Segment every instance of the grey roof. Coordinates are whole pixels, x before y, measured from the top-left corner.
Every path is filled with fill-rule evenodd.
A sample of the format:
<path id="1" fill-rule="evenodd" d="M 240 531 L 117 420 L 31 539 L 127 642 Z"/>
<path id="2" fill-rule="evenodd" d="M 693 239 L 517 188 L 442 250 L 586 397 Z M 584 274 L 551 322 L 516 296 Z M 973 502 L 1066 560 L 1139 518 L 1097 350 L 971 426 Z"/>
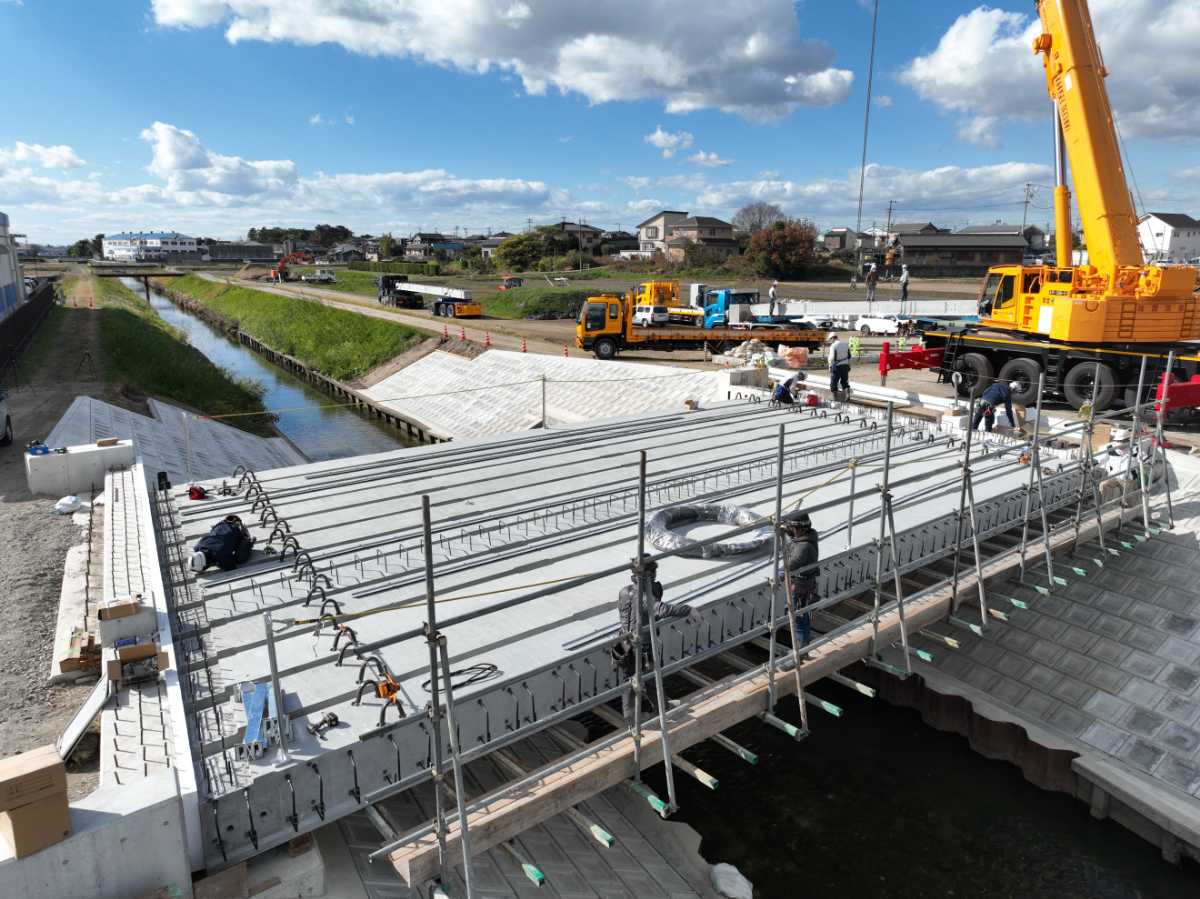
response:
<path id="1" fill-rule="evenodd" d="M 713 217 L 701 216 L 697 216 L 688 218 L 674 226 L 680 228 L 686 229 L 690 227 L 719 228 L 733 228 L 732 224 Z"/>
<path id="2" fill-rule="evenodd" d="M 1176 213 L 1149 212 L 1144 218 L 1154 217 L 1175 228 L 1200 228 L 1200 222 L 1186 214 Z"/>
<path id="3" fill-rule="evenodd" d="M 956 234 L 1015 234 L 1022 235 L 1028 231 L 1042 231 L 1035 225 L 1021 226 L 1009 223 L 992 223 L 994 224 L 972 225 L 961 228 Z"/>
<path id="4" fill-rule="evenodd" d="M 932 222 L 918 222 L 914 223 L 892 223 L 889 232 L 900 235 L 916 233 L 929 228 L 933 228 L 940 231 Z"/>
<path id="5" fill-rule="evenodd" d="M 583 223 L 570 222 L 565 220 L 560 222 L 554 223 L 554 226 L 566 231 L 584 231 L 589 232 L 602 233 L 602 229 Z"/>
<path id="6" fill-rule="evenodd" d="M 659 211 L 641 223 L 639 223 L 636 227 L 641 228 L 658 218 L 664 215 L 678 215 L 687 216 L 687 211 L 663 210 Z"/>
<path id="7" fill-rule="evenodd" d="M 932 248 L 970 248 L 974 247 L 989 248 L 1023 248 L 1027 245 L 1024 237 L 1017 235 L 960 234 L 908 234 L 899 236 L 899 242 L 908 249 Z"/>

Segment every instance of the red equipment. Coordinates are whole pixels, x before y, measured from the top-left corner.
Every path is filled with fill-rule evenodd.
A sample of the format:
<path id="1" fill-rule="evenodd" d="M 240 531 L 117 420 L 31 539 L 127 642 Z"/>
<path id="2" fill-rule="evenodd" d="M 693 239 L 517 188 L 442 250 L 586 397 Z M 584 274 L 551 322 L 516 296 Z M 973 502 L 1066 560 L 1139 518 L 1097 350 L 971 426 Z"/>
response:
<path id="1" fill-rule="evenodd" d="M 903 352 L 894 353 L 890 351 L 890 343 L 886 341 L 882 345 L 878 362 L 878 368 L 881 379 L 881 384 L 886 385 L 886 378 L 889 371 L 903 369 L 920 369 L 937 368 L 943 365 L 946 348 L 922 349 L 913 348 Z"/>
<path id="2" fill-rule="evenodd" d="M 300 264 L 305 265 L 313 263 L 313 258 L 309 253 L 295 252 L 281 257 L 275 268 L 271 270 L 271 280 L 277 282 L 283 282 L 289 280 L 288 267 L 291 264 Z"/>

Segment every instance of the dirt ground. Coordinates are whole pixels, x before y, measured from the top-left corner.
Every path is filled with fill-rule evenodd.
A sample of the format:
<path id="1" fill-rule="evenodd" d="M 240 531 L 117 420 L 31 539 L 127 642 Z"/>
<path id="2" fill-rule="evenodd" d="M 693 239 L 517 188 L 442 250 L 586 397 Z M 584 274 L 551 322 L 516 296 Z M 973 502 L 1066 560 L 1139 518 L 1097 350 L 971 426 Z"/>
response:
<path id="1" fill-rule="evenodd" d="M 24 363 L 17 383 L 8 385 L 8 402 L 15 433 L 13 445 L 0 448 L 0 565 L 0 596 L 9 598 L 0 633 L 0 758 L 55 741 L 90 691 L 92 681 L 53 687 L 47 681 L 67 547 L 82 541 L 80 531 L 68 517 L 52 513 L 55 498 L 30 495 L 26 485 L 22 450 L 28 442 L 45 437 L 77 395 L 89 395 L 139 411 L 146 411 L 140 401 L 114 394 L 102 379 L 98 323 L 100 313 L 89 309 L 85 293 L 76 308 L 69 300 L 58 327 L 50 322 Z M 68 767 L 68 790 L 73 799 L 89 793 L 98 781 L 98 736 L 85 737 Z"/>

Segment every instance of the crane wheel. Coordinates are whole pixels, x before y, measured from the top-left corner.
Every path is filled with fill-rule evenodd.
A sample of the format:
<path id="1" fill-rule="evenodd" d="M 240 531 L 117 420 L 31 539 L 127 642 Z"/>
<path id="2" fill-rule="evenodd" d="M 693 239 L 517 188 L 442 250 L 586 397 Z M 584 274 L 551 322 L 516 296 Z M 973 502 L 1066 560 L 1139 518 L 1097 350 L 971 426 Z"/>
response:
<path id="1" fill-rule="evenodd" d="M 990 359 L 981 353 L 965 353 L 954 362 L 954 369 L 962 373 L 962 377 L 957 386 L 958 394 L 962 397 L 968 397 L 973 393 L 978 396 L 992 383 L 995 373 L 994 367 Z"/>
<path id="2" fill-rule="evenodd" d="M 1012 401 L 1025 406 L 1036 405 L 1037 399 L 1038 382 L 1042 371 L 1038 362 L 1034 359 L 1022 357 L 1008 360 L 1001 368 L 997 377 L 1000 382 L 1007 383 L 1015 381 L 1021 385 L 1020 389 L 1012 393 Z"/>
<path id="3" fill-rule="evenodd" d="M 1098 364 L 1088 361 L 1080 361 L 1069 370 L 1063 380 L 1063 394 L 1072 408 L 1078 410 L 1085 404 L 1092 402 L 1093 382 L 1096 380 L 1094 412 L 1101 412 L 1110 407 L 1115 397 L 1115 375 L 1110 365 L 1103 363 Z"/>

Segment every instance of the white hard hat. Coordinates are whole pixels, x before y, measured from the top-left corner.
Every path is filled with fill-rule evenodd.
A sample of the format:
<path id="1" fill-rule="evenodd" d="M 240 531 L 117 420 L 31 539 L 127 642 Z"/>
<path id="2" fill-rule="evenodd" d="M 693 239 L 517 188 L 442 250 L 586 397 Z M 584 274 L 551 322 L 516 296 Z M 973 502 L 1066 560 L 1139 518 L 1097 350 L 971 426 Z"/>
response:
<path id="1" fill-rule="evenodd" d="M 1021 390 L 1022 386 L 1020 382 L 1016 381 L 1012 381 L 1008 384 L 1010 391 L 1017 391 Z"/>
<path id="2" fill-rule="evenodd" d="M 827 338 L 827 342 L 833 342 L 839 339 L 838 333 L 830 333 Z"/>
<path id="3" fill-rule="evenodd" d="M 207 558 L 204 552 L 200 551 L 196 551 L 191 556 L 189 562 L 189 566 L 192 571 L 198 573 L 204 571 L 208 564 Z"/>

